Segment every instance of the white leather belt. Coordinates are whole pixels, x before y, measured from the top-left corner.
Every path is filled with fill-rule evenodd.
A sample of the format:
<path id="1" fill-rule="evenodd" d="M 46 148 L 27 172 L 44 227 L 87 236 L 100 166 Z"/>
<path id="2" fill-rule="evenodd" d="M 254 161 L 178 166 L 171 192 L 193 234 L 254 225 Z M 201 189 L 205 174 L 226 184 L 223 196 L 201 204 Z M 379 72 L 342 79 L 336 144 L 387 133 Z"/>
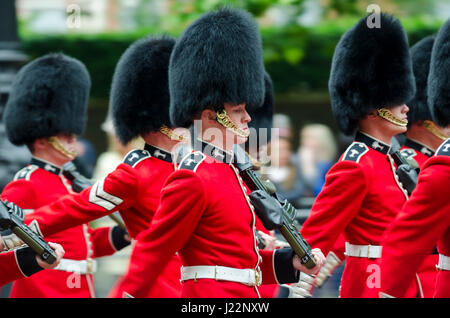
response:
<path id="1" fill-rule="evenodd" d="M 181 282 L 188 280 L 207 279 L 211 279 L 228 281 L 241 283 L 250 286 L 260 286 L 262 279 L 261 272 L 259 268 L 257 270 L 253 269 L 239 269 L 221 266 L 181 266 Z"/>
<path id="2" fill-rule="evenodd" d="M 60 263 L 58 265 L 55 269 L 56 270 L 71 272 L 79 274 L 91 274 L 96 272 L 97 268 L 97 264 L 95 260 L 77 260 L 65 259 L 61 259 Z"/>
<path id="3" fill-rule="evenodd" d="M 371 258 L 380 258 L 381 256 L 382 250 L 382 246 L 368 245 L 354 245 L 347 242 L 345 244 L 346 250 L 344 255 L 356 257 Z"/>
<path id="4" fill-rule="evenodd" d="M 443 270 L 449 270 L 450 272 L 450 257 L 442 254 L 439 254 L 439 262 L 437 266 L 438 269 Z"/>

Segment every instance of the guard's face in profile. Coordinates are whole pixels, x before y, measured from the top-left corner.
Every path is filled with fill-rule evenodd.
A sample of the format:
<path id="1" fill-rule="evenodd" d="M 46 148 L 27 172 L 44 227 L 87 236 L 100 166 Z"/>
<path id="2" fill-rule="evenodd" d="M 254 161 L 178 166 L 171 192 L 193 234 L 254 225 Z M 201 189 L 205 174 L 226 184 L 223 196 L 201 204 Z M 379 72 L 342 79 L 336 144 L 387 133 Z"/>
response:
<path id="1" fill-rule="evenodd" d="M 249 133 L 248 123 L 252 120 L 246 109 L 246 103 L 235 105 L 230 104 L 225 102 L 224 108 L 232 122 L 241 130 L 245 132 L 245 133 Z M 234 134 L 234 144 L 240 144 L 246 142 L 248 137 L 239 136 L 239 135 Z M 225 133 L 229 134 L 232 132 L 228 131 Z"/>

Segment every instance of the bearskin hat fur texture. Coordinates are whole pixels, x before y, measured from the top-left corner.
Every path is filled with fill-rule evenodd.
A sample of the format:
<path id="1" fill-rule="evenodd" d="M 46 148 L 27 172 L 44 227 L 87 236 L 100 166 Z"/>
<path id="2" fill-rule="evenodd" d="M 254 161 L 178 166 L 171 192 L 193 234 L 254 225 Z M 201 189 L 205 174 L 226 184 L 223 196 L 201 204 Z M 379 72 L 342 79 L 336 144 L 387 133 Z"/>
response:
<path id="1" fill-rule="evenodd" d="M 435 40 L 432 51 L 428 81 L 428 104 L 434 122 L 443 127 L 450 125 L 450 19 L 440 28 Z"/>
<path id="2" fill-rule="evenodd" d="M 412 124 L 418 121 L 431 120 L 431 114 L 427 102 L 427 85 L 430 63 L 431 54 L 434 41 L 434 36 L 428 36 L 415 44 L 415 45 L 411 47 L 410 51 L 416 85 L 416 93 L 413 98 L 406 104 L 409 106 L 408 119 L 408 123 Z"/>
<path id="3" fill-rule="evenodd" d="M 110 96 L 110 108 L 112 112 L 113 125 L 120 141 L 125 144 L 141 134 L 151 131 L 158 131 L 162 124 L 171 127 L 169 115 L 169 108 L 170 100 L 168 84 L 168 70 L 170 55 L 175 44 L 175 39 L 167 36 L 149 36 L 133 43 L 122 55 L 116 67 L 113 77 Z"/>
<path id="4" fill-rule="evenodd" d="M 264 76 L 265 89 L 265 93 L 264 102 L 261 108 L 254 108 L 249 110 L 249 114 L 251 118 L 251 120 L 248 125 L 251 128 L 256 129 L 257 143 L 260 147 L 261 145 L 260 143 L 265 141 L 259 139 L 259 129 L 263 128 L 267 129 L 267 141 L 269 142 L 271 138 L 271 130 L 273 121 L 274 101 L 273 90 L 273 86 L 272 81 L 270 75 L 266 72 Z M 252 136 L 249 137 L 252 138 Z"/>
<path id="5" fill-rule="evenodd" d="M 381 13 L 379 27 L 369 28 L 367 20 L 370 16 L 362 19 L 342 36 L 336 47 L 332 61 L 329 83 L 329 88 L 332 110 L 339 129 L 346 135 L 351 135 L 357 127 L 358 119 L 364 116 L 374 109 L 399 105 L 408 102 L 415 94 L 415 84 L 406 34 L 400 22 L 392 16 Z"/>
<path id="6" fill-rule="evenodd" d="M 249 13 L 236 9 L 223 8 L 217 11 L 206 13 L 188 27 L 182 34 L 174 48 L 171 58 L 169 69 L 169 86 L 171 98 L 170 115 L 172 122 L 175 126 L 188 127 L 192 121 L 192 117 L 207 108 L 221 111 L 224 103 L 238 104 L 246 101 L 247 109 L 262 106 L 264 98 L 264 70 L 261 40 L 257 25 Z"/>
<path id="7" fill-rule="evenodd" d="M 13 144 L 20 145 L 31 143 L 36 139 L 48 137 L 63 133 L 81 134 L 84 130 L 87 119 L 87 108 L 91 83 L 89 74 L 83 63 L 78 60 L 60 53 L 52 53 L 34 60 L 23 67 L 16 76 L 13 82 L 12 87 L 4 112 L 4 120 L 7 134 L 9 139 Z"/>

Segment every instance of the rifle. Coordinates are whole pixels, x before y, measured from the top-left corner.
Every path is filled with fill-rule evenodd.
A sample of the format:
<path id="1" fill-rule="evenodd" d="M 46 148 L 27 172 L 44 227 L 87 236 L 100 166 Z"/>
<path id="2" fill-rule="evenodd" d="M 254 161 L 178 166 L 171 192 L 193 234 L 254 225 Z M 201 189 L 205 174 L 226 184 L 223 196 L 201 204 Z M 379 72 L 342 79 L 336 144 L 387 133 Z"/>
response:
<path id="1" fill-rule="evenodd" d="M 56 261 L 57 257 L 53 249 L 48 245 L 46 241 L 24 224 L 22 219 L 14 212 L 13 206 L 2 201 L 0 201 L 0 231 L 10 230 L 16 235 L 32 249 L 43 260 L 49 264 L 52 264 Z"/>
<path id="2" fill-rule="evenodd" d="M 283 200 L 278 196 L 274 185 L 268 180 L 264 181 L 259 173 L 255 170 L 250 158 L 241 146 L 235 145 L 234 149 L 235 159 L 235 164 L 239 171 L 240 176 L 252 192 L 260 190 L 265 192 L 277 200 L 281 206 L 281 211 L 276 211 L 276 222 L 272 215 L 264 214 L 264 211 L 255 209 L 264 225 L 269 230 L 276 229 L 280 231 L 283 236 L 299 257 L 302 264 L 308 268 L 312 268 L 317 265 L 311 251 L 311 247 L 301 235 L 295 225 L 296 210 L 287 200 Z"/>
<path id="3" fill-rule="evenodd" d="M 63 167 L 63 174 L 70 182 L 71 180 L 71 185 L 73 190 L 78 193 L 91 186 L 94 184 L 91 180 L 85 177 L 78 172 L 74 163 L 70 161 L 66 163 Z M 119 217 L 113 214 L 107 215 L 116 223 L 120 226 L 119 227 L 126 231 L 125 225 Z"/>

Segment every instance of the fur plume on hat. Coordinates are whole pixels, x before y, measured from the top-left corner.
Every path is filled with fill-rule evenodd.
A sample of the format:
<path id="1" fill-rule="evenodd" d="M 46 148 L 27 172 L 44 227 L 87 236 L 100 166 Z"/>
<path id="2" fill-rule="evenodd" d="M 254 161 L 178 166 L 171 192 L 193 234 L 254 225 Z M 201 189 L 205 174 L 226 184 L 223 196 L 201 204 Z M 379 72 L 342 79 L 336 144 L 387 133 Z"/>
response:
<path id="1" fill-rule="evenodd" d="M 259 129 L 267 129 L 267 142 L 269 142 L 271 138 L 271 131 L 273 120 L 274 99 L 273 92 L 273 86 L 272 81 L 270 75 L 266 72 L 264 76 L 265 89 L 265 93 L 264 102 L 261 108 L 253 109 L 249 110 L 249 114 L 251 118 L 251 120 L 248 125 L 250 127 L 256 130 L 257 145 L 260 146 L 263 141 L 265 145 L 265 141 L 259 139 Z M 252 132 L 249 139 L 256 138 L 251 136 L 254 134 Z"/>

